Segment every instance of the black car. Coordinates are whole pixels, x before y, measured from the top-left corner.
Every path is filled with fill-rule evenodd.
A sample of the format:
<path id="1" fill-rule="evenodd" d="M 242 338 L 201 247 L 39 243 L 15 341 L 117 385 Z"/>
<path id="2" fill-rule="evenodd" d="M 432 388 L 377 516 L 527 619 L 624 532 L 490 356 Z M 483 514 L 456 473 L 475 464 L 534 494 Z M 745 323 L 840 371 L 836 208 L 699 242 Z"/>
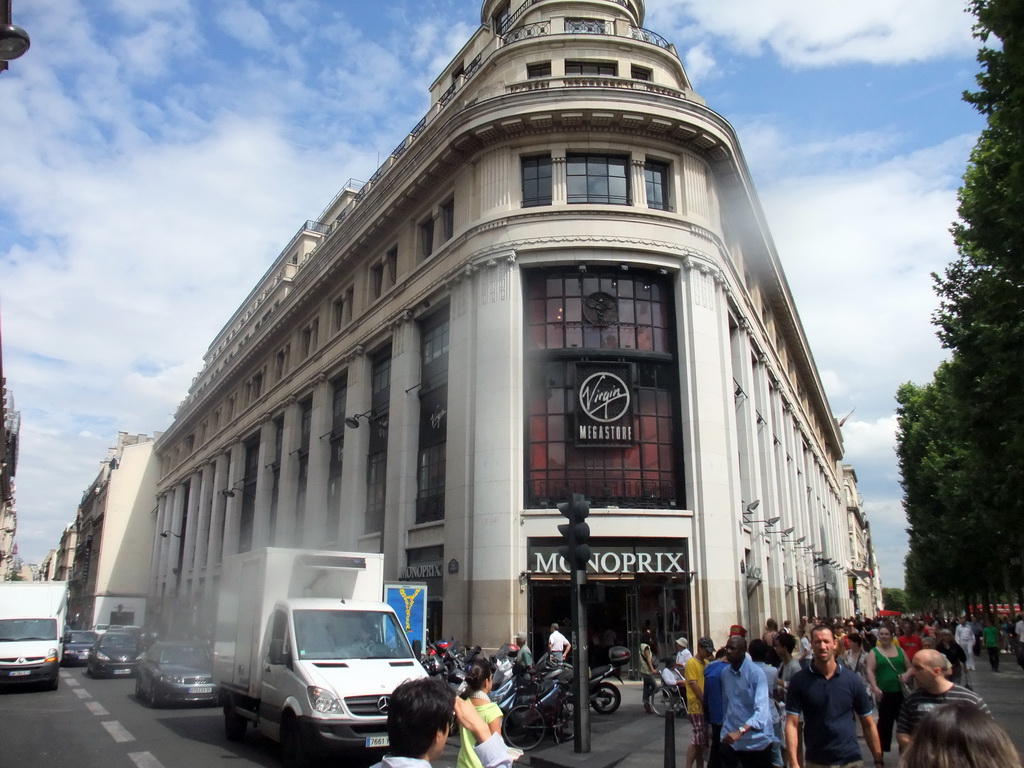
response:
<path id="1" fill-rule="evenodd" d="M 134 675 L 137 667 L 140 650 L 138 641 L 133 633 L 108 631 L 96 640 L 92 647 L 88 661 L 87 671 L 89 675 L 95 678 L 102 677 L 125 677 Z"/>
<path id="2" fill-rule="evenodd" d="M 63 636 L 63 649 L 60 664 L 64 666 L 86 665 L 90 656 L 92 647 L 99 637 L 96 632 L 89 630 L 67 630 Z"/>
<path id="3" fill-rule="evenodd" d="M 165 641 L 158 641 L 141 656 L 137 672 L 135 691 L 136 699 L 152 707 L 168 703 L 202 703 L 216 705 L 218 697 L 217 688 L 212 679 L 212 657 L 206 646 L 200 643 Z"/>

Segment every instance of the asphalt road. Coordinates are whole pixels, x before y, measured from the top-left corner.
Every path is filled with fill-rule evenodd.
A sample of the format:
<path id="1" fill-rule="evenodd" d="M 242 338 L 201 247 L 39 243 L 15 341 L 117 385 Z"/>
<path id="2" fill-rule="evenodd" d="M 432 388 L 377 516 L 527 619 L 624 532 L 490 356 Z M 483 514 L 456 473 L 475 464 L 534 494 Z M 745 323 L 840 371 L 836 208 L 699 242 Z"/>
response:
<path id="1" fill-rule="evenodd" d="M 133 679 L 93 680 L 79 668 L 62 670 L 61 686 L 56 692 L 0 688 L 0 768 L 191 768 L 229 764 L 233 768 L 281 768 L 279 746 L 251 730 L 243 742 L 233 743 L 224 739 L 222 713 L 217 707 L 149 709 L 135 701 Z M 627 682 L 622 688 L 623 702 L 619 712 L 610 716 L 591 715 L 593 753 L 626 750 L 629 755 L 619 763 L 619 768 L 641 768 L 663 764 L 664 720 L 644 714 L 640 704 L 640 684 Z M 974 688 L 985 698 L 998 722 L 1007 730 L 1020 752 L 1024 755 L 1024 671 L 1004 653 L 999 673 L 990 672 L 986 657 L 980 658 L 974 677 Z M 685 747 L 689 740 L 689 722 L 684 718 L 676 726 L 677 765 L 685 763 Z M 452 738 L 443 757 L 434 764 L 439 767 L 456 765 L 458 741 Z M 536 752 L 571 750 L 570 743 L 557 749 L 549 739 Z M 521 764 L 527 765 L 533 753 L 528 753 Z M 889 758 L 895 766 L 895 753 Z"/>

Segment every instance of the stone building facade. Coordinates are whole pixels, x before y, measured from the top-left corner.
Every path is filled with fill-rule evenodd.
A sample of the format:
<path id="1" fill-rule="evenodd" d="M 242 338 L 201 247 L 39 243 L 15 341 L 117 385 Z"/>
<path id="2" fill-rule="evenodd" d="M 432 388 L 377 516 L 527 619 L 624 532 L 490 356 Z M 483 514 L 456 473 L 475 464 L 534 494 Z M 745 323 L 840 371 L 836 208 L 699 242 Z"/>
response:
<path id="1" fill-rule="evenodd" d="M 557 556 L 559 504 L 575 491 L 591 501 L 590 623 L 595 647 L 630 640 L 648 625 L 666 642 L 678 634 L 724 636 L 731 624 L 853 609 L 842 573 L 818 560 L 850 561 L 839 466 L 843 446 L 734 131 L 692 88 L 675 47 L 643 26 L 643 0 L 484 0 L 479 28 L 431 87 L 431 109 L 366 183 L 348 182 L 318 218 L 304 223 L 208 348 L 202 369 L 156 448 L 160 464 L 155 530 L 172 532 L 153 541 L 150 593 L 164 622 L 189 617 L 209 627 L 221 564 L 228 554 L 270 545 L 384 552 L 389 577 L 427 582 L 431 633 L 495 647 L 526 626 L 541 647 L 544 627 L 569 616 L 567 576 Z"/>

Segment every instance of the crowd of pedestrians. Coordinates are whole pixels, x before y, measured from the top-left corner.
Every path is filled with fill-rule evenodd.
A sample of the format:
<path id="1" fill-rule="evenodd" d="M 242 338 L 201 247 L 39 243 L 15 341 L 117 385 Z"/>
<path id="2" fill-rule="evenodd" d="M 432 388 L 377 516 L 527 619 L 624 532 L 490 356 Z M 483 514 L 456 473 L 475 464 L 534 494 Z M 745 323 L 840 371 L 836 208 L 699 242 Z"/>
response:
<path id="1" fill-rule="evenodd" d="M 933 745 L 917 744 L 924 737 L 957 743 L 950 746 L 951 754 L 974 748 L 1003 761 L 961 764 L 1021 766 L 1015 750 L 1004 751 L 1008 739 L 992 718 L 986 704 L 972 688 L 970 676 L 974 657 L 994 639 L 999 652 L 999 625 L 989 621 L 997 635 L 966 617 L 959 622 L 901 620 L 897 627 L 887 622 L 803 619 L 795 628 L 769 620 L 761 637 L 748 640 L 746 628 L 734 624 L 725 643 L 718 650 L 710 637 L 699 638 L 696 655 L 690 656 L 685 641 L 676 645 L 688 655 L 677 675 L 686 690 L 693 735 L 687 750 L 685 768 L 700 768 L 703 752 L 708 751 L 708 768 L 859 768 L 863 763 L 857 727 L 876 768 L 884 767 L 895 742 L 901 756 L 888 765 L 915 768 L 934 758 Z M 971 723 L 984 721 L 985 727 L 968 736 L 955 736 L 947 710 L 972 711 Z M 1010 624 L 1012 651 L 1024 654 L 1024 643 L 1018 643 L 1024 626 Z M 645 687 L 645 705 L 651 695 Z"/>

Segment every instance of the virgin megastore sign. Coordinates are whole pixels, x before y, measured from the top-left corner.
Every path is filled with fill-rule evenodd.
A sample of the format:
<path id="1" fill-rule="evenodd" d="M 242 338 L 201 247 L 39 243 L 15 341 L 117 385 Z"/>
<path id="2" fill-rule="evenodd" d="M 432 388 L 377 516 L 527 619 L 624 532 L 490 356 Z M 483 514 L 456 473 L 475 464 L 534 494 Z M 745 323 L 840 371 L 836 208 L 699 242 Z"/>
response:
<path id="1" fill-rule="evenodd" d="M 576 422 L 575 437 L 576 445 L 582 447 L 613 447 L 630 446 L 634 444 L 634 437 L 631 366 L 624 364 L 610 364 L 576 363 Z"/>

